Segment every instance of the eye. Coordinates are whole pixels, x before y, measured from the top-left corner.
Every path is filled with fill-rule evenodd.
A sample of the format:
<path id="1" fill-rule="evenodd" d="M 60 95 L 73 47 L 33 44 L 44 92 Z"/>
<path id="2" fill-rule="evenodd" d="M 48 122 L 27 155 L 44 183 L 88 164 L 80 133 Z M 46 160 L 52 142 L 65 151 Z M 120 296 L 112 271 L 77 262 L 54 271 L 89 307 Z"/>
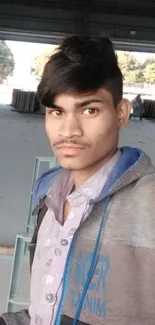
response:
<path id="1" fill-rule="evenodd" d="M 63 114 L 63 112 L 61 110 L 57 109 L 49 109 L 48 112 L 50 115 L 55 116 L 62 116 Z"/>
<path id="2" fill-rule="evenodd" d="M 88 108 L 84 110 L 83 113 L 85 115 L 93 115 L 97 113 L 99 111 L 97 109 L 93 108 Z"/>

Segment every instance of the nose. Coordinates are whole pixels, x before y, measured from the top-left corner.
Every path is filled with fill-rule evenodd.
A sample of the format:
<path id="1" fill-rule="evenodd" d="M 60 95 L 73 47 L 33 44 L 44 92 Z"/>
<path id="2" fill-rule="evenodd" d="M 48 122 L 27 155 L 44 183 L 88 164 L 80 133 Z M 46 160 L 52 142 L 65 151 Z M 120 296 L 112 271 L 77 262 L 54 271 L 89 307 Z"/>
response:
<path id="1" fill-rule="evenodd" d="M 68 114 L 63 120 L 60 128 L 58 134 L 59 132 L 59 136 L 61 136 L 65 138 L 79 137 L 83 135 L 83 133 L 81 125 L 79 120 L 76 116 L 72 114 Z"/>

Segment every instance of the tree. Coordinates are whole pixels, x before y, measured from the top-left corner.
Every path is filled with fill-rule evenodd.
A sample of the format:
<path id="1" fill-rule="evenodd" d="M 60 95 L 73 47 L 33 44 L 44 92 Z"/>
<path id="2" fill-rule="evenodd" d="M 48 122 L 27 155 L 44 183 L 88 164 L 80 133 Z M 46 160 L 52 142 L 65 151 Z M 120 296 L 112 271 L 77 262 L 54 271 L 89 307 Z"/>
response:
<path id="1" fill-rule="evenodd" d="M 49 58 L 52 54 L 53 52 L 56 48 L 56 46 L 52 46 L 51 44 L 51 47 L 45 51 L 35 58 L 34 67 L 34 71 L 35 75 L 40 77 L 42 75 L 44 67 L 47 62 Z"/>
<path id="2" fill-rule="evenodd" d="M 141 63 L 137 60 L 135 56 L 129 53 L 125 52 L 122 52 L 118 54 L 118 62 L 124 78 L 124 82 L 129 83 L 139 83 L 144 81 L 144 78 L 143 73 L 141 69 Z"/>
<path id="3" fill-rule="evenodd" d="M 149 65 L 153 63 L 155 63 L 155 59 L 152 55 L 151 57 L 147 57 L 144 62 L 142 66 L 143 70 L 144 69 Z"/>
<path id="4" fill-rule="evenodd" d="M 13 55 L 10 49 L 5 42 L 6 41 L 0 41 L 0 80 L 1 82 L 7 78 L 7 77 L 13 73 L 14 68 L 15 64 Z"/>
<path id="5" fill-rule="evenodd" d="M 118 59 L 119 65 L 121 69 L 123 76 L 124 74 L 124 79 L 128 73 L 132 71 L 135 71 L 138 67 L 139 66 L 138 62 L 135 57 L 131 54 L 129 53 L 123 52 L 119 54 Z"/>
<path id="6" fill-rule="evenodd" d="M 145 82 L 151 84 L 155 84 L 155 62 L 148 64 L 146 67 L 144 72 Z"/>
<path id="7" fill-rule="evenodd" d="M 142 67 L 138 67 L 140 68 L 136 70 L 136 82 L 139 83 L 144 83 L 145 81 L 144 73 L 144 69 Z"/>
<path id="8" fill-rule="evenodd" d="M 125 76 L 124 81 L 127 83 L 137 83 L 137 77 L 135 71 L 129 71 Z"/>

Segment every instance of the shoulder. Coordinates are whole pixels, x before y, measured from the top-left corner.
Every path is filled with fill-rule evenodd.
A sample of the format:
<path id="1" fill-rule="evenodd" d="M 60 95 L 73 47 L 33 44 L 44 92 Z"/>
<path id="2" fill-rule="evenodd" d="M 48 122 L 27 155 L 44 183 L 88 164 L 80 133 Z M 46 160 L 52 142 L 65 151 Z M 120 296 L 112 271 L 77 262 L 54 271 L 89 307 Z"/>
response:
<path id="1" fill-rule="evenodd" d="M 53 184 L 57 178 L 63 171 L 63 169 L 60 166 L 50 169 L 42 174 L 35 183 L 33 189 L 33 204 L 35 208 L 39 203 L 42 198 L 45 197 L 49 189 Z"/>
<path id="2" fill-rule="evenodd" d="M 154 214 L 155 212 L 155 173 L 149 175 L 147 175 L 139 179 L 136 183 L 134 187 L 133 196 L 132 195 L 133 203 L 134 204 L 142 208 L 146 208 L 146 206 L 148 210 L 150 210 L 154 209 Z"/>
<path id="3" fill-rule="evenodd" d="M 146 175 L 142 177 L 137 181 L 135 186 L 135 190 L 142 190 L 140 191 L 150 190 L 154 189 L 155 190 L 155 173 L 151 173 L 151 174 Z M 154 191 L 154 196 L 155 194 L 155 193 Z"/>

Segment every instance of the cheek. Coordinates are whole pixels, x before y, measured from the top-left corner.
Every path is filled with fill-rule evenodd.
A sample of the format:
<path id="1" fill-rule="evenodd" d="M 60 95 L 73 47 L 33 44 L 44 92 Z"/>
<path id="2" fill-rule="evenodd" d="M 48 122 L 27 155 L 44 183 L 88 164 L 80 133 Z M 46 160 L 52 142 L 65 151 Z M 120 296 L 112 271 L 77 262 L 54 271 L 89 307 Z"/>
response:
<path id="1" fill-rule="evenodd" d="M 108 135 L 106 136 L 113 137 L 118 131 L 118 123 L 117 118 L 114 114 L 113 116 L 108 116 L 108 117 L 105 121 L 104 126 L 104 130 L 103 134 Z"/>
<path id="2" fill-rule="evenodd" d="M 50 137 L 50 129 L 51 129 L 49 124 L 46 118 L 45 123 L 45 130 L 48 137 Z"/>
<path id="3" fill-rule="evenodd" d="M 92 139 L 94 139 L 96 143 L 97 142 L 107 139 L 111 139 L 116 138 L 118 131 L 117 117 L 115 115 L 107 114 L 105 117 L 105 115 L 101 117 L 97 120 L 93 126 L 89 124 L 89 126 L 87 126 L 87 130 L 89 133 Z"/>
<path id="4" fill-rule="evenodd" d="M 50 140 L 54 139 L 56 135 L 55 125 L 51 119 L 46 116 L 45 121 L 45 130 L 47 135 L 49 139 Z"/>

